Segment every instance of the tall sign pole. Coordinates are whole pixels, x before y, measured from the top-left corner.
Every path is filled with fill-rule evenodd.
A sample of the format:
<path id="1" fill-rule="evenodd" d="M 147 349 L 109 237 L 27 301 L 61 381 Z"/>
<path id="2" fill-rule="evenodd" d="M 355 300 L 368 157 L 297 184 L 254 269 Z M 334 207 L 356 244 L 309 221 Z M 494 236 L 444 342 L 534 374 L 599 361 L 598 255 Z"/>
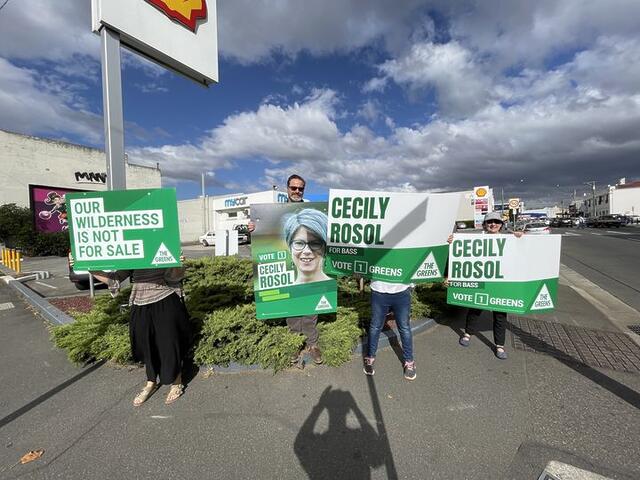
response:
<path id="1" fill-rule="evenodd" d="M 100 33 L 101 39 L 102 76 L 105 141 L 105 149 L 107 165 L 107 190 L 126 190 L 125 154 L 124 149 L 124 129 L 122 96 L 120 49 L 120 34 L 103 26 Z"/>

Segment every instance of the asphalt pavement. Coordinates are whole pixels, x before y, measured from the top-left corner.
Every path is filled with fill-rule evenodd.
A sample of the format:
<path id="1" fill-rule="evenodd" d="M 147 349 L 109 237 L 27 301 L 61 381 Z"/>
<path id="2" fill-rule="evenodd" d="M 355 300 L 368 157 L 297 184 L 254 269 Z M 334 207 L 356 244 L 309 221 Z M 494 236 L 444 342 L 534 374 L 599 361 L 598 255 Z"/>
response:
<path id="1" fill-rule="evenodd" d="M 497 360 L 491 349 L 491 330 L 488 316 L 483 316 L 482 333 L 465 349 L 457 343 L 465 311 L 461 309 L 438 320 L 438 325 L 414 338 L 418 377 L 413 383 L 403 379 L 400 358 L 392 348 L 378 352 L 375 377 L 364 376 L 358 356 L 341 368 L 313 367 L 274 374 L 266 371 L 209 375 L 203 371 L 190 382 L 184 396 L 172 406 L 164 406 L 165 387 L 138 409 L 130 403 L 145 379 L 142 369 L 117 369 L 108 365 L 74 366 L 50 343 L 45 325 L 13 291 L 0 282 L 0 360 L 3 364 L 0 387 L 0 478 L 51 479 L 213 478 L 218 479 L 383 479 L 536 479 L 552 460 L 612 479 L 640 479 L 640 374 L 618 368 L 602 368 L 575 361 L 560 351 L 564 338 L 556 338 L 553 327 L 571 326 L 574 344 L 596 331 L 597 338 L 628 336 L 613 323 L 603 295 L 604 309 L 589 303 L 572 282 L 581 275 L 564 267 L 556 310 L 551 315 L 509 316 L 512 324 L 524 329 L 524 321 L 553 330 L 547 338 L 539 331 L 530 337 L 513 327 L 507 338 L 508 361 Z M 46 451 L 40 460 L 12 467 L 25 452 L 41 448 Z M 598 294 L 595 279 L 591 294 Z"/>

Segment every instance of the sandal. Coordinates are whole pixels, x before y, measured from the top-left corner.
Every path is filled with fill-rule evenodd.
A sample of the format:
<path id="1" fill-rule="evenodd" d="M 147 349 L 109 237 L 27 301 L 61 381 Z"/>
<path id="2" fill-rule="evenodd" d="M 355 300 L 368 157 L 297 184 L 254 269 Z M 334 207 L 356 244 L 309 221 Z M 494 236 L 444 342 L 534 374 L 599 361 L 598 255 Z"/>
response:
<path id="1" fill-rule="evenodd" d="M 137 407 L 141 405 L 148 400 L 148 399 L 160 386 L 156 383 L 152 384 L 154 385 L 144 387 L 141 392 L 137 394 L 133 401 L 133 405 Z"/>
<path id="2" fill-rule="evenodd" d="M 184 391 L 184 384 L 172 384 L 166 398 L 165 403 L 167 405 L 174 403 L 179 397 L 183 395 Z"/>

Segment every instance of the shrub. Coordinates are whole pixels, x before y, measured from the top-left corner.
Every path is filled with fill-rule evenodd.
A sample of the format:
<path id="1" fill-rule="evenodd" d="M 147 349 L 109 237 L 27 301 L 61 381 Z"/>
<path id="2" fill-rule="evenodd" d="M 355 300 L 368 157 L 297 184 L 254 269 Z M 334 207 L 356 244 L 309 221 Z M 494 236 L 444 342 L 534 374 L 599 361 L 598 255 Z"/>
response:
<path id="1" fill-rule="evenodd" d="M 194 345 L 194 361 L 201 365 L 228 365 L 233 362 L 246 365 L 259 364 L 276 372 L 288 367 L 290 358 L 304 345 L 304 336 L 289 331 L 283 319 L 265 321 L 257 320 L 253 298 L 251 261 L 226 257 L 206 258 L 186 261 L 185 292 L 187 296 L 187 306 L 197 333 Z M 126 288 L 114 299 L 106 295 L 97 297 L 94 307 L 89 313 L 74 312 L 75 323 L 54 328 L 52 334 L 55 345 L 66 350 L 70 359 L 77 363 L 103 359 L 122 364 L 131 362 L 128 327 L 129 311 L 121 312 L 119 307 L 126 303 L 131 289 Z M 360 293 L 358 280 L 347 277 L 338 279 L 338 301 L 340 306 L 337 313 L 320 315 L 318 327 L 320 344 L 325 362 L 328 366 L 337 366 L 349 361 L 354 347 L 369 324 L 370 314 L 370 297 L 368 287 Z M 412 310 L 414 318 L 436 315 L 446 306 L 446 290 L 440 285 L 419 285 L 412 296 Z"/>
<path id="2" fill-rule="evenodd" d="M 26 254 L 30 256 L 46 256 L 51 255 L 66 256 L 69 249 L 69 235 L 67 232 L 49 233 L 42 233 L 34 231 L 32 211 L 26 207 L 19 207 L 15 204 L 5 204 L 0 207 L 0 240 L 6 244 L 9 248 L 19 248 Z"/>

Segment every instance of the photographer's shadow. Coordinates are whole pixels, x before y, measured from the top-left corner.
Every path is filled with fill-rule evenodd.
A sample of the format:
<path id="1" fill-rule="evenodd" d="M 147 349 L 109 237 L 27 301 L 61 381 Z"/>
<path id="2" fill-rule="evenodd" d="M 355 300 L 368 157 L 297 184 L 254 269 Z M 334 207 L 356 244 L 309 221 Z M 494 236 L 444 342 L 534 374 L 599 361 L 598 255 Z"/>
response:
<path id="1" fill-rule="evenodd" d="M 387 444 L 381 441 L 377 432 L 369 423 L 357 406 L 350 392 L 339 390 L 332 390 L 330 385 L 325 390 L 309 416 L 304 423 L 295 440 L 294 450 L 309 479 L 331 479 L 348 478 L 352 480 L 370 479 L 372 469 L 382 466 L 387 456 L 391 454 L 388 450 Z M 316 433 L 318 420 L 325 409 L 328 415 L 328 428 L 322 433 Z"/>

